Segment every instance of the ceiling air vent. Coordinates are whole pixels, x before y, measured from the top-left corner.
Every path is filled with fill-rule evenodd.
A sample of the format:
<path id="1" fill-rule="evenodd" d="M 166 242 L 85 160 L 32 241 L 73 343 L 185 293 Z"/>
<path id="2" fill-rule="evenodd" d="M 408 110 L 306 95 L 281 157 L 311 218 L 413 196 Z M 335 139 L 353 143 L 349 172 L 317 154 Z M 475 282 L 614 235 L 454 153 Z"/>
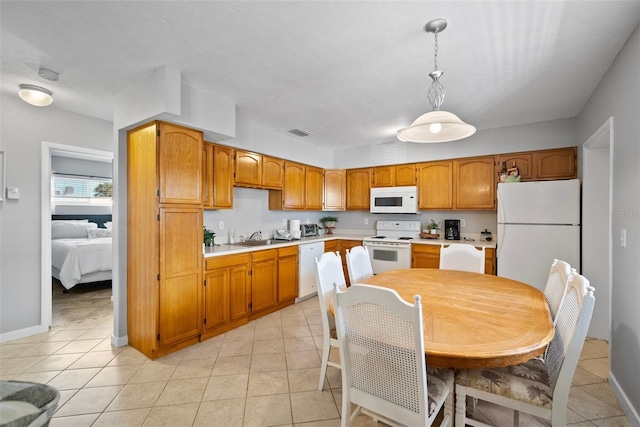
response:
<path id="1" fill-rule="evenodd" d="M 296 129 L 288 130 L 288 132 L 294 135 L 301 137 L 311 136 L 312 134 L 304 130 L 298 128 Z"/>

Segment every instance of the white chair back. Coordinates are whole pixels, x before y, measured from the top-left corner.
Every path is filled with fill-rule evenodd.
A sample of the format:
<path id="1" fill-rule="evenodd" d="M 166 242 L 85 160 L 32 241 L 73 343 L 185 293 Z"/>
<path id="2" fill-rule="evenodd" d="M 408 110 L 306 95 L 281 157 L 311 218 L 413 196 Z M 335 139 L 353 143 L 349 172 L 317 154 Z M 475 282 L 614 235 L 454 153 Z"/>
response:
<path id="1" fill-rule="evenodd" d="M 422 310 L 420 296 L 416 295 L 413 305 L 404 302 L 394 290 L 368 285 L 355 284 L 343 292 L 337 292 L 335 298 L 335 316 L 342 358 L 343 403 L 342 410 L 343 426 L 350 425 L 346 421 L 357 415 L 359 408 L 351 415 L 351 403 L 401 424 L 409 426 L 424 426 L 428 417 L 426 369 L 423 341 Z"/>
<path id="2" fill-rule="evenodd" d="M 373 276 L 373 270 L 371 261 L 368 250 L 362 246 L 356 246 L 346 251 L 346 260 L 349 278 L 351 284 L 359 283 Z"/>
<path id="3" fill-rule="evenodd" d="M 595 300 L 589 281 L 581 275 L 575 273 L 570 275 L 565 297 L 557 311 L 554 336 L 549 345 L 544 359 L 532 359 L 527 362 L 505 368 L 459 370 L 456 375 L 456 425 L 487 426 L 467 416 L 465 402 L 468 397 L 476 398 L 513 409 L 514 413 L 513 426 L 519 426 L 519 413 L 523 412 L 550 420 L 552 426 L 566 426 L 567 407 L 572 379 L 576 369 L 592 316 Z M 496 387 L 484 385 L 487 380 L 501 385 Z"/>
<path id="4" fill-rule="evenodd" d="M 564 300 L 557 314 L 554 337 L 549 345 L 545 360 L 549 377 L 549 383 L 554 396 L 554 411 L 556 408 L 556 394 L 568 397 L 569 390 L 588 330 L 592 315 L 595 302 L 595 298 L 593 294 L 594 289 L 585 277 L 575 273 L 570 278 Z"/>
<path id="5" fill-rule="evenodd" d="M 557 313 L 564 299 L 570 277 L 572 273 L 571 266 L 565 261 L 554 259 L 549 274 L 544 291 L 545 298 L 548 304 L 551 315 L 555 326 L 557 317 Z M 575 275 L 575 270 L 572 271 Z"/>
<path id="6" fill-rule="evenodd" d="M 453 243 L 446 247 L 443 244 L 441 247 L 439 268 L 449 270 L 457 270 L 481 273 L 485 273 L 485 249 L 483 246 L 480 251 L 470 244 Z"/>
<path id="7" fill-rule="evenodd" d="M 338 347 L 337 339 L 332 338 L 332 334 L 335 338 L 335 323 L 329 307 L 335 293 L 336 285 L 340 289 L 346 289 L 346 282 L 339 252 L 326 252 L 316 259 L 316 284 L 323 328 L 323 349 L 318 390 L 322 391 L 326 374 L 327 366 L 341 368 L 341 364 L 328 361 L 331 346 Z"/>

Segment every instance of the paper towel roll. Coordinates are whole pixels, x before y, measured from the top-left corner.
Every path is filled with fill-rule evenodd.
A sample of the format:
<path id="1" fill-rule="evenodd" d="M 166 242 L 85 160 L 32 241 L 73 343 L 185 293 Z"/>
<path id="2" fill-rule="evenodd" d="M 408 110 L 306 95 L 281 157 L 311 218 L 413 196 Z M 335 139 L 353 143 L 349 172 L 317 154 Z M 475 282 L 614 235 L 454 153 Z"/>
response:
<path id="1" fill-rule="evenodd" d="M 300 232 L 300 220 L 295 220 L 293 219 L 289 221 L 289 232 L 293 235 L 297 234 L 294 232 Z"/>

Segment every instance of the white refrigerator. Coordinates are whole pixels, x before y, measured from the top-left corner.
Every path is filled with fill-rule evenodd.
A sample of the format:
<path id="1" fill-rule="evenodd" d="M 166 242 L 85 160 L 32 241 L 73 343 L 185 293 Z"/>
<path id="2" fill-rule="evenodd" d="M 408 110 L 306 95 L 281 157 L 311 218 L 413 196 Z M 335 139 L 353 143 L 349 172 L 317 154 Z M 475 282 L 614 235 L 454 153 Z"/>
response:
<path id="1" fill-rule="evenodd" d="M 579 179 L 567 180 L 509 183 L 499 183 L 497 194 L 498 214 L 497 271 L 498 275 L 520 281 L 544 291 L 544 289 L 553 259 L 559 259 L 567 262 L 579 272 L 580 268 L 580 209 L 581 201 Z"/>

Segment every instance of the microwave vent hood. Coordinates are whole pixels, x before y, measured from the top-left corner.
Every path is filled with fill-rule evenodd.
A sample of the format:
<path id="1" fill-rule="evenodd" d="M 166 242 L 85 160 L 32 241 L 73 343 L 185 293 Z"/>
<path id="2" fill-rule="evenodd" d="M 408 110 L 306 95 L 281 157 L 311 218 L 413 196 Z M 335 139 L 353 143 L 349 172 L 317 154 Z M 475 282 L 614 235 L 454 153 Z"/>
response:
<path id="1" fill-rule="evenodd" d="M 370 213 L 411 214 L 421 213 L 418 209 L 418 191 L 417 186 L 401 186 L 397 187 L 379 187 L 371 188 L 370 193 Z"/>

